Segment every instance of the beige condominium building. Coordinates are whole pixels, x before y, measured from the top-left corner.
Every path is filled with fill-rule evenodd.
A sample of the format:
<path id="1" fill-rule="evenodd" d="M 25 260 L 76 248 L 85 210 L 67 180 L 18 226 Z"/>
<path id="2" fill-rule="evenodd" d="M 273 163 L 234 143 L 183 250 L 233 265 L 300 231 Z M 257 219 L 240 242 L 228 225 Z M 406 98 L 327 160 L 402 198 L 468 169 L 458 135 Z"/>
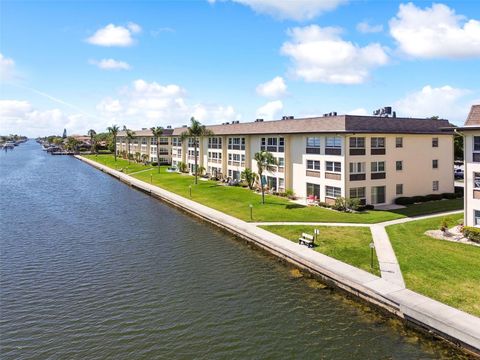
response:
<path id="1" fill-rule="evenodd" d="M 298 119 L 285 116 L 283 120 L 265 121 L 259 119 L 254 122 L 246 123 L 233 122 L 208 127 L 214 135 L 199 139 L 198 162 L 212 176 L 240 179 L 241 173 L 247 168 L 257 171 L 254 153 L 263 150 L 271 152 L 279 162 L 276 171 L 264 174 L 264 182 L 270 190 L 281 192 L 290 189 L 299 197 L 315 196 L 321 201 L 332 203 L 336 197 L 358 198 L 364 203 L 379 205 L 393 203 L 396 197 L 454 192 L 453 165 L 453 131 L 444 129 L 450 126 L 447 120 L 345 115 L 334 115 L 321 117 Z M 173 130 L 172 147 L 172 165 L 185 162 L 191 172 L 194 168 L 195 154 L 193 139 L 181 142 L 180 135 L 186 128 L 177 128 Z"/>
<path id="2" fill-rule="evenodd" d="M 157 138 L 153 136 L 151 129 L 144 128 L 140 130 L 133 130 L 134 136 L 130 142 L 128 152 L 133 155 L 137 154 L 148 156 L 147 161 L 152 162 L 159 162 L 162 164 L 171 164 L 172 159 L 171 158 L 172 136 L 173 130 L 170 126 L 163 130 L 163 134 L 159 139 L 159 144 L 157 144 Z M 120 131 L 117 136 L 117 154 L 120 155 L 127 150 L 127 140 L 125 131 Z M 159 159 L 157 159 L 157 146 L 159 146 Z"/>
<path id="3" fill-rule="evenodd" d="M 480 105 L 474 105 L 471 109 L 464 126 L 456 128 L 456 132 L 464 136 L 464 158 L 465 162 L 464 169 L 464 197 L 465 201 L 464 208 L 464 224 L 468 226 L 480 226 Z"/>

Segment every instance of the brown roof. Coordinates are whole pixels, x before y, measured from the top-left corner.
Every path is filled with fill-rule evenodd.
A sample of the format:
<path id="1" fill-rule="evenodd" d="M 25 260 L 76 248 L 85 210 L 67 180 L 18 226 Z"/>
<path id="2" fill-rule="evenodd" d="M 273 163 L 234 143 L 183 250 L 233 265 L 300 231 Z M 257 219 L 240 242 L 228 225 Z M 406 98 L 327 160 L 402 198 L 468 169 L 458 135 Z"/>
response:
<path id="1" fill-rule="evenodd" d="M 133 130 L 134 134 L 135 132 L 134 136 L 137 137 L 143 136 L 144 137 L 153 136 L 152 131 L 151 129 L 142 129 L 140 130 Z M 174 129 L 169 128 L 165 128 L 164 130 L 163 128 L 163 132 L 162 136 L 171 136 L 174 130 Z M 117 136 L 121 137 L 125 136 L 125 131 L 121 130 L 123 131 L 119 131 Z"/>
<path id="2" fill-rule="evenodd" d="M 465 126 L 480 126 L 480 105 L 472 105 L 470 112 L 465 123 Z"/>
<path id="3" fill-rule="evenodd" d="M 216 125 L 206 126 L 216 135 L 268 134 L 307 133 L 413 133 L 422 134 L 445 133 L 442 129 L 451 126 L 447 120 L 422 119 L 414 118 L 390 118 L 371 116 L 340 115 L 338 116 L 331 116 L 310 118 L 256 122 L 242 123 L 237 123 L 222 125 Z M 186 127 L 174 128 L 173 135 L 177 136 L 186 130 Z"/>

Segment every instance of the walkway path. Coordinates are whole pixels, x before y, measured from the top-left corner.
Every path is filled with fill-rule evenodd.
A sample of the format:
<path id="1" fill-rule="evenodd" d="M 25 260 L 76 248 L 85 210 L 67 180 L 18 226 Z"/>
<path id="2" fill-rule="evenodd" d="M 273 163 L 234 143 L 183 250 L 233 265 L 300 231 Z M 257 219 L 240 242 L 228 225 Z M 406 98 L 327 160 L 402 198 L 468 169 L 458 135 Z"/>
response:
<path id="1" fill-rule="evenodd" d="M 375 224 L 355 223 L 336 223 L 314 222 L 260 222 L 250 223 L 256 226 L 287 225 L 323 226 L 356 227 L 369 227 L 371 232 L 376 252 L 382 279 L 405 289 L 405 284 L 399 264 L 385 228 L 387 226 L 399 224 L 436 217 L 453 215 L 463 212 L 463 210 L 457 211 L 452 211 L 432 214 L 423 216 L 409 217 L 393 220 Z"/>

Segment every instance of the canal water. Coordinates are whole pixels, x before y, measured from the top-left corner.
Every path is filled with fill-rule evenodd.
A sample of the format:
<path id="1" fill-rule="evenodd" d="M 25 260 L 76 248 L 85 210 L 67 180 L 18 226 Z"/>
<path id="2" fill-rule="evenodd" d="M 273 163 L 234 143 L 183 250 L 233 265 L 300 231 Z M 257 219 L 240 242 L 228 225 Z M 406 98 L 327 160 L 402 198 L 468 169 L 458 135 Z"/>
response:
<path id="1" fill-rule="evenodd" d="M 262 252 L 251 248 L 232 236 L 166 205 L 71 157 L 46 155 L 33 140 L 0 155 L 0 250 L 0 358 L 5 359 L 345 359 L 433 359 L 457 356 L 427 340 L 407 331 L 394 320 L 388 320 L 309 279 L 302 277 L 294 270 Z"/>

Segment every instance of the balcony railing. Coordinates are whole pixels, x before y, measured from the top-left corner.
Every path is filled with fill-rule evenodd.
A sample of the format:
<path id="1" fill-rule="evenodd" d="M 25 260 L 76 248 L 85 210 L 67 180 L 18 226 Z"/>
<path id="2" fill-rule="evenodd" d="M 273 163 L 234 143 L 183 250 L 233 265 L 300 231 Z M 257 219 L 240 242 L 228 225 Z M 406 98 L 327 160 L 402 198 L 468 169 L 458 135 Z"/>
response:
<path id="1" fill-rule="evenodd" d="M 375 173 L 371 173 L 371 180 L 381 179 L 385 179 L 386 177 L 386 173 L 384 172 L 379 172 Z"/>
<path id="2" fill-rule="evenodd" d="M 320 154 L 320 148 L 318 147 L 307 147 L 306 149 L 306 153 L 309 154 Z"/>
<path id="3" fill-rule="evenodd" d="M 365 155 L 366 151 L 365 148 L 350 148 L 349 154 L 352 156 L 361 155 Z"/>
<path id="4" fill-rule="evenodd" d="M 386 153 L 386 152 L 385 148 L 372 148 L 371 151 L 371 155 L 385 155 Z"/>
<path id="5" fill-rule="evenodd" d="M 341 155 L 341 148 L 326 148 L 325 150 L 325 154 L 328 155 Z"/>
<path id="6" fill-rule="evenodd" d="M 359 181 L 366 180 L 366 174 L 364 173 L 360 174 L 350 174 L 350 181 Z"/>

